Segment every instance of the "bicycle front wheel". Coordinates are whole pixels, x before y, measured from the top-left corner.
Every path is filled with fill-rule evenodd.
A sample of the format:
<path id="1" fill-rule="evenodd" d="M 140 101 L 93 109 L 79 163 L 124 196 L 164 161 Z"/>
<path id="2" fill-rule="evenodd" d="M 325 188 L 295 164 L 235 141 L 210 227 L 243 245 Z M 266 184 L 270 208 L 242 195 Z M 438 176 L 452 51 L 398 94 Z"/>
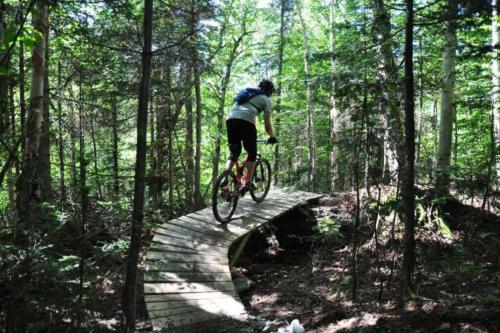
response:
<path id="1" fill-rule="evenodd" d="M 237 206 L 237 202 L 239 197 L 238 184 L 237 178 L 233 172 L 229 170 L 226 170 L 218 177 L 212 190 L 212 209 L 215 217 L 219 222 L 224 223 L 230 221 L 231 218 Z"/>
<path id="2" fill-rule="evenodd" d="M 259 202 L 263 201 L 267 195 L 269 191 L 271 183 L 271 167 L 270 162 L 266 159 L 261 159 L 256 161 L 254 168 L 253 177 L 253 181 L 254 185 L 250 191 L 251 196 L 254 201 Z"/>

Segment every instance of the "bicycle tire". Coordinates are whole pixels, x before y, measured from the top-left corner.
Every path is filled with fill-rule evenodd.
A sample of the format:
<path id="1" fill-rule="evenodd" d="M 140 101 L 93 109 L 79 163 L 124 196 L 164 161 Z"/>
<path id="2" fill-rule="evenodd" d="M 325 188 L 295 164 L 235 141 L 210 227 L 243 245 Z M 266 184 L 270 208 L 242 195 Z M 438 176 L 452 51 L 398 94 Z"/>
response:
<path id="1" fill-rule="evenodd" d="M 255 202 L 262 202 L 268 194 L 270 187 L 271 183 L 272 173 L 270 162 L 264 158 L 260 158 L 262 159 L 257 160 L 255 164 L 253 175 L 254 184 L 258 187 L 259 184 L 262 183 L 264 187 L 263 189 L 263 193 L 259 195 L 256 192 L 257 187 L 250 190 L 250 194 L 252 198 Z"/>
<path id="2" fill-rule="evenodd" d="M 220 174 L 216 181 L 212 190 L 212 198 L 211 196 L 213 214 L 217 221 L 224 223 L 229 222 L 236 209 L 239 196 L 238 187 L 238 181 L 236 176 L 231 170 L 227 170 Z M 222 195 L 220 198 L 224 200 L 219 200 L 219 194 L 222 194 L 226 186 L 229 187 L 225 197 Z M 227 205 L 226 210 L 223 210 L 223 205 Z M 227 184 L 225 185 L 222 183 L 227 179 Z"/>

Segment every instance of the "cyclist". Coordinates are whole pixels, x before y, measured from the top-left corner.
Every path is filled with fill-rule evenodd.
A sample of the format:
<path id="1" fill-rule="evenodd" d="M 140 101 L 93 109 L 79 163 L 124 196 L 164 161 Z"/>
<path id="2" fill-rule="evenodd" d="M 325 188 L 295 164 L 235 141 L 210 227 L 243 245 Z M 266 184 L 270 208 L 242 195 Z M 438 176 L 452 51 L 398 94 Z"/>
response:
<path id="1" fill-rule="evenodd" d="M 278 142 L 274 134 L 271 122 L 271 109 L 272 107 L 270 98 L 275 90 L 273 83 L 270 80 L 263 79 L 258 86 L 262 92 L 254 96 L 246 102 L 241 104 L 235 103 L 232 108 L 226 120 L 227 133 L 230 152 L 230 157 L 226 165 L 227 170 L 231 169 L 240 156 L 242 148 L 242 143 L 248 155 L 246 164 L 248 172 L 244 176 L 242 180 L 242 187 L 240 190 L 244 192 L 249 190 L 251 185 L 249 179 L 251 179 L 257 154 L 257 133 L 255 123 L 255 119 L 263 110 L 264 116 L 265 131 L 269 136 L 268 143 L 274 144 Z"/>

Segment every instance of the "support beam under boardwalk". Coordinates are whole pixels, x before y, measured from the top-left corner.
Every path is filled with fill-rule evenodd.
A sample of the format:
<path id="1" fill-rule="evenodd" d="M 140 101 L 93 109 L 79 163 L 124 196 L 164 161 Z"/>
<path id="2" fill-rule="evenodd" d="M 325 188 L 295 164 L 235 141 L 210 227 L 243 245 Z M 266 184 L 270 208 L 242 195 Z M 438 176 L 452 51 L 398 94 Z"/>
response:
<path id="1" fill-rule="evenodd" d="M 155 229 L 152 244 L 146 256 L 144 286 L 146 304 L 154 330 L 168 329 L 218 318 L 223 316 L 244 321 L 246 312 L 234 287 L 229 268 L 228 251 L 231 244 L 260 226 L 275 219 L 298 206 L 312 200 L 319 198 L 323 195 L 299 191 L 286 191 L 273 188 L 262 203 L 255 203 L 249 198 L 240 199 L 233 220 L 227 224 L 220 224 L 214 217 L 210 207 L 167 222 Z"/>

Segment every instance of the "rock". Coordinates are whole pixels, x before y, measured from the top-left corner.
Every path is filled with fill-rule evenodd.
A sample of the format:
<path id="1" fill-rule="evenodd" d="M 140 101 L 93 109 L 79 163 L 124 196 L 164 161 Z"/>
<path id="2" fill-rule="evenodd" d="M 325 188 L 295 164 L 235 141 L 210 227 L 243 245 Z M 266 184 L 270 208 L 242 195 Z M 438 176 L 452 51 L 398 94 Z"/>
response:
<path id="1" fill-rule="evenodd" d="M 439 328 L 439 330 L 450 330 L 451 328 L 451 324 L 448 322 L 444 322 L 444 324 L 443 322 Z"/>
<path id="2" fill-rule="evenodd" d="M 262 331 L 262 333 L 269 333 L 280 332 L 281 327 L 288 327 L 288 326 L 285 322 L 276 320 L 274 321 L 268 321 L 266 326 Z M 278 330 L 278 331 L 275 330 L 279 329 Z"/>
<path id="3" fill-rule="evenodd" d="M 260 332 L 261 331 L 266 327 L 266 321 L 261 319 L 256 319 L 255 322 L 252 323 L 252 327 L 255 328 L 253 329 Z"/>
<path id="4" fill-rule="evenodd" d="M 289 328 L 290 333 L 305 333 L 305 329 L 304 328 L 300 323 L 298 319 L 294 319 L 290 325 Z"/>
<path id="5" fill-rule="evenodd" d="M 245 277 L 238 277 L 233 280 L 233 281 L 236 291 L 240 293 L 244 291 L 249 290 L 254 284 L 254 282 L 249 279 Z"/>

